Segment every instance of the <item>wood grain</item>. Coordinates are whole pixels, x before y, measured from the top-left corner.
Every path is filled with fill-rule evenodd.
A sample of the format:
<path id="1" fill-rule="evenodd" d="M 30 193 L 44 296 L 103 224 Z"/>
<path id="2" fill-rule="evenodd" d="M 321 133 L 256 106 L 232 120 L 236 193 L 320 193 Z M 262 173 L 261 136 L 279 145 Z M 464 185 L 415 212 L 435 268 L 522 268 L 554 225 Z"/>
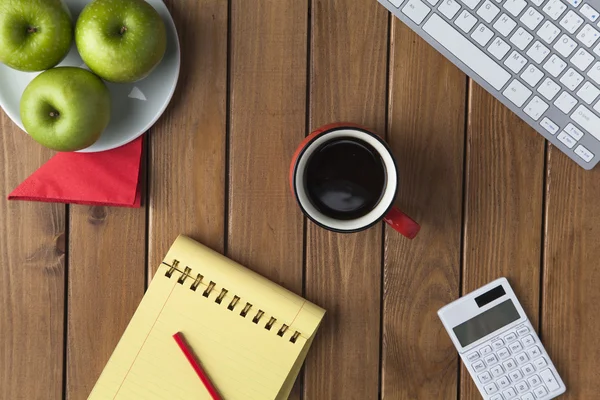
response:
<path id="1" fill-rule="evenodd" d="M 6 196 L 19 184 L 51 157 L 53 153 L 44 149 L 16 127 L 4 113 L 0 111 L 0 187 L 2 191 L 0 198 L 0 389 L 0 399 L 40 399 L 57 400 L 62 398 L 63 354 L 65 262 L 65 205 L 48 204 L 14 201 L 7 201 Z"/>
<path id="2" fill-rule="evenodd" d="M 145 286 L 146 246 L 146 208 L 133 209 L 98 206 L 70 206 L 69 246 L 67 356 L 67 400 L 86 400 L 143 296 Z"/>
<path id="3" fill-rule="evenodd" d="M 380 327 L 380 309 L 382 230 L 381 224 L 359 234 L 333 234 L 310 223 L 307 230 L 306 259 L 306 293 L 309 299 L 328 311 L 307 361 L 304 392 L 306 399 L 377 399 L 379 391 Z M 330 122 L 345 121 L 363 124 L 383 134 L 385 130 L 386 96 L 388 12 L 376 2 L 357 0 L 314 0 L 312 4 L 310 82 L 310 130 Z"/>
<path id="4" fill-rule="evenodd" d="M 478 85 L 473 82 L 470 87 L 470 103 L 466 171 L 464 254 L 463 273 L 463 295 L 497 278 L 506 276 L 532 323 L 536 328 L 539 314 L 540 274 L 544 162 L 544 139 L 531 128 Z M 479 399 L 480 395 L 466 369 L 462 365 L 461 376 L 461 399 Z"/>
<path id="5" fill-rule="evenodd" d="M 303 218 L 289 190 L 287 176 L 292 153 L 305 135 L 308 26 L 308 0 L 274 0 L 259 2 L 237 0 L 232 3 L 231 28 L 231 103 L 230 115 L 228 256 L 234 259 L 298 294 L 302 294 L 303 264 Z M 289 399 L 300 399 L 299 384 Z"/>
<path id="6" fill-rule="evenodd" d="M 394 18 L 393 23 L 390 68 L 390 96 L 388 141 L 397 159 L 400 178 L 400 188 L 396 202 L 398 206 L 421 223 L 422 229 L 416 239 L 410 241 L 388 226 L 385 232 L 383 349 L 382 360 L 383 399 L 456 399 L 457 387 L 457 352 L 437 316 L 437 310 L 458 297 L 459 289 L 463 188 L 463 164 L 465 136 L 465 96 L 467 80 L 465 75 L 407 27 Z"/>
<path id="7" fill-rule="evenodd" d="M 226 118 L 227 49 L 228 2 L 221 0 L 169 0 L 167 4 L 177 26 L 181 45 L 182 67 L 177 90 L 167 112 L 153 129 L 149 139 L 150 146 L 149 175 L 149 277 L 151 278 L 170 246 L 179 234 L 185 234 L 218 251 L 223 251 L 224 238 Z"/>
<path id="8" fill-rule="evenodd" d="M 599 167 L 589 172 L 582 169 L 556 148 L 550 147 L 549 154 L 546 205 L 547 229 L 543 276 L 541 330 L 542 341 L 565 383 L 568 392 L 560 399 L 596 399 L 600 390 L 600 371 L 597 367 L 597 361 L 600 357 L 600 343 L 597 338 L 600 325 L 598 314 L 600 275 L 599 263 L 600 255 L 600 204 Z"/>

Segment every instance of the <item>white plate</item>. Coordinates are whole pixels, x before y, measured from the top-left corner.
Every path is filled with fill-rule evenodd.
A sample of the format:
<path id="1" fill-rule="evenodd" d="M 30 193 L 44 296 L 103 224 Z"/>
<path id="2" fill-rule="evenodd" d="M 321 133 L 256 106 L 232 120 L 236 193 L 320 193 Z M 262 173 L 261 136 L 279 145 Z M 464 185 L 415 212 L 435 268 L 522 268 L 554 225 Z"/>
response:
<path id="1" fill-rule="evenodd" d="M 165 110 L 173 95 L 178 79 L 180 67 L 180 48 L 175 24 L 165 4 L 160 0 L 147 0 L 158 12 L 165 23 L 167 34 L 167 49 L 163 60 L 147 78 L 131 84 L 118 84 L 106 82 L 111 94 L 112 105 L 110 123 L 97 142 L 80 152 L 98 152 L 116 148 L 132 141 L 144 133 L 155 123 Z M 0 63 L 0 105 L 15 124 L 24 130 L 20 115 L 20 99 L 26 87 L 40 72 L 30 73 L 17 71 Z M 74 66 L 87 68 L 81 59 L 74 44 L 64 61 L 58 66 Z M 72 14 L 75 22 L 77 17 L 90 0 L 64 0 Z"/>

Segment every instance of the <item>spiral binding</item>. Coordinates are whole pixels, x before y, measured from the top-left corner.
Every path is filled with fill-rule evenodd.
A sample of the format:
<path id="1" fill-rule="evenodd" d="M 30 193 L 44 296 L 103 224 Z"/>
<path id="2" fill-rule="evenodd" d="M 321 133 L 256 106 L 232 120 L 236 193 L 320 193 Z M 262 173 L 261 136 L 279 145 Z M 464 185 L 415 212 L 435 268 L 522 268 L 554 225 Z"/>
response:
<path id="1" fill-rule="evenodd" d="M 175 272 L 181 273 L 176 282 L 183 285 L 188 278 L 194 280 L 188 289 L 196 291 L 203 280 L 204 276 L 198 273 L 195 278 L 191 274 L 192 271 L 190 267 L 186 266 L 183 271 L 179 267 L 180 262 L 175 259 L 171 265 L 165 262 L 161 263 L 169 267 L 164 276 L 171 278 Z M 241 298 L 235 295 L 227 306 L 227 310 L 231 311 L 235 311 L 240 303 Z M 241 317 L 246 318 L 250 312 L 253 306 L 250 302 L 246 302 L 239 314 Z M 209 298 L 217 283 L 210 281 L 206 289 L 202 292 L 202 296 Z M 215 303 L 220 304 L 229 292 L 227 289 L 223 288 L 215 299 Z M 264 311 L 259 309 L 252 319 L 253 323 L 258 324 L 264 317 Z M 271 316 L 264 326 L 266 330 L 270 331 L 277 320 L 275 317 Z M 282 338 L 290 326 L 283 324 L 276 334 Z M 290 338 L 289 342 L 296 343 L 300 335 L 300 331 L 296 331 Z"/>

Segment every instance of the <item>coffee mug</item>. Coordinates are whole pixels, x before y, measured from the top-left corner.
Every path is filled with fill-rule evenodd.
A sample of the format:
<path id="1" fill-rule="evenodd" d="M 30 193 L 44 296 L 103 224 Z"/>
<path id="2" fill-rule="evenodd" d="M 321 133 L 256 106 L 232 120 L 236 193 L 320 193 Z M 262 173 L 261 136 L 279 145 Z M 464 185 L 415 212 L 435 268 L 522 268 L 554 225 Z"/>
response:
<path id="1" fill-rule="evenodd" d="M 395 160 L 388 146 L 379 136 L 365 128 L 354 124 L 344 123 L 325 125 L 318 129 L 305 138 L 294 154 L 290 169 L 290 187 L 303 213 L 316 224 L 331 231 L 346 233 L 362 231 L 383 220 L 403 235 L 411 239 L 417 235 L 420 226 L 408 216 L 393 206 L 398 188 L 398 173 Z"/>

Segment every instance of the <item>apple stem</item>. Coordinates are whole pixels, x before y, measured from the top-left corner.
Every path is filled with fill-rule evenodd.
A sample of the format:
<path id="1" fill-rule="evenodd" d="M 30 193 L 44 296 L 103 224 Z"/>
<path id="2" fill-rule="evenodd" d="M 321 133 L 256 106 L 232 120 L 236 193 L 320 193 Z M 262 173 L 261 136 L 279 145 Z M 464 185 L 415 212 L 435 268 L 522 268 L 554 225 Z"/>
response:
<path id="1" fill-rule="evenodd" d="M 37 28 L 35 27 L 28 27 L 27 32 L 30 33 L 35 33 L 37 32 Z"/>
<path id="2" fill-rule="evenodd" d="M 123 26 L 120 30 L 120 35 L 122 35 L 128 30 L 126 26 Z"/>

